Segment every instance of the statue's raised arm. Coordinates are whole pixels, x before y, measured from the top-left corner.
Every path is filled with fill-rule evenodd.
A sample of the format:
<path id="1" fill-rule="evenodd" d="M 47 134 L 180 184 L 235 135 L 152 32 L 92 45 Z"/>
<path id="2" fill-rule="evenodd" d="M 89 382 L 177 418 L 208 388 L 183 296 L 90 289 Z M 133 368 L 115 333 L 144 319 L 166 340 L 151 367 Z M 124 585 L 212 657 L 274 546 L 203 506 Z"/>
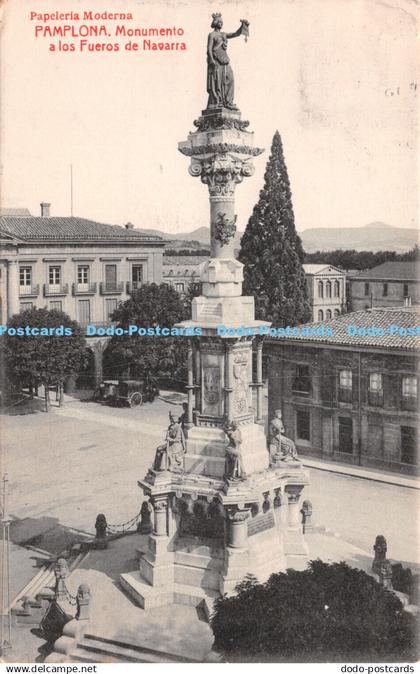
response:
<path id="1" fill-rule="evenodd" d="M 223 24 L 221 13 L 216 13 L 212 15 L 213 18 L 211 26 L 213 30 L 208 36 L 207 51 L 207 62 L 208 66 L 207 75 L 207 91 L 209 95 L 207 108 L 222 107 L 232 110 L 238 110 L 234 103 L 234 78 L 227 51 L 227 40 L 238 36 L 244 34 L 246 39 L 249 34 L 249 22 L 245 20 L 241 20 L 241 24 L 238 30 L 233 33 L 226 33 L 222 32 Z"/>

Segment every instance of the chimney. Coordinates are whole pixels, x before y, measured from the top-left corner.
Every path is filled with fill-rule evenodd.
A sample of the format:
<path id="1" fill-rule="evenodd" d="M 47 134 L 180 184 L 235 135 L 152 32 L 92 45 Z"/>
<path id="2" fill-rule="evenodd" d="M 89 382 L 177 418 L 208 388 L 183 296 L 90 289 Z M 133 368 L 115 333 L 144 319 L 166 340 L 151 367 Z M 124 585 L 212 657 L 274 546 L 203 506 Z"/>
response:
<path id="1" fill-rule="evenodd" d="M 41 208 L 41 217 L 50 217 L 50 208 L 51 204 L 46 202 L 41 202 L 40 206 Z"/>
<path id="2" fill-rule="evenodd" d="M 128 230 L 132 230 L 134 229 L 134 225 L 130 222 L 129 222 L 125 224 L 125 228 Z"/>

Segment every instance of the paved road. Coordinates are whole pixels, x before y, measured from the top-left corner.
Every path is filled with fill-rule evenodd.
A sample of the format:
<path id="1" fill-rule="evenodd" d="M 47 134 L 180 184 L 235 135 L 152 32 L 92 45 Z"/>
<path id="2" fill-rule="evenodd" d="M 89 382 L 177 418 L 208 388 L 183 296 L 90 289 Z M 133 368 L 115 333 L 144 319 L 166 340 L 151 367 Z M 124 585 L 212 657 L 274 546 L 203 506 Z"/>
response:
<path id="1" fill-rule="evenodd" d="M 167 426 L 169 409 L 178 415 L 182 408 L 159 400 L 136 409 L 104 407 L 96 403 L 73 401 L 47 414 L 41 412 L 13 417 L 2 416 L 0 420 L 6 470 L 10 479 L 10 513 L 19 518 L 29 517 L 34 519 L 33 527 L 58 523 L 93 533 L 96 515 L 103 511 L 110 523 L 124 522 L 137 513 L 143 497 L 136 480 L 144 476 L 153 459 L 155 447 L 161 442 Z M 418 562 L 418 529 L 419 491 L 310 469 L 311 485 L 305 489 L 304 497 L 312 499 L 315 521 L 339 533 L 344 538 L 370 553 L 376 535 L 380 533 L 387 537 L 389 557 L 409 562 Z"/>

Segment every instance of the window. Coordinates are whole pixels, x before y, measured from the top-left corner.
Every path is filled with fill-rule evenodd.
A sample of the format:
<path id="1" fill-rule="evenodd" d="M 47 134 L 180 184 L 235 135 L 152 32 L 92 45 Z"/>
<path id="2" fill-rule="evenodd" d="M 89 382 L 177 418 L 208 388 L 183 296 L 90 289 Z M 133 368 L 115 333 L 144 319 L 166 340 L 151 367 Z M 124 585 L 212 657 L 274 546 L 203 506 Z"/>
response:
<path id="1" fill-rule="evenodd" d="M 31 286 L 32 280 L 32 268 L 30 267 L 20 267 L 19 272 L 20 287 L 24 287 Z"/>
<path id="2" fill-rule="evenodd" d="M 383 289 L 382 293 L 384 297 L 387 297 L 388 295 L 388 283 L 383 283 Z"/>
<path id="3" fill-rule="evenodd" d="M 310 412 L 307 410 L 296 410 L 296 435 L 298 439 L 303 440 L 310 441 Z"/>
<path id="4" fill-rule="evenodd" d="M 53 310 L 62 311 L 62 301 L 60 300 L 56 300 L 58 301 L 50 301 L 49 306 L 50 310 Z"/>
<path id="5" fill-rule="evenodd" d="M 332 285 L 330 281 L 328 280 L 326 283 L 326 298 L 331 298 L 332 294 Z"/>
<path id="6" fill-rule="evenodd" d="M 324 315 L 323 310 L 319 310 L 318 313 L 318 320 L 319 322 L 323 321 L 324 317 Z"/>
<path id="7" fill-rule="evenodd" d="M 352 402 L 352 370 L 339 370 L 339 389 L 338 394 L 339 401 L 344 402 Z"/>
<path id="8" fill-rule="evenodd" d="M 334 312 L 334 317 L 338 317 L 340 314 L 340 313 L 339 309 L 335 309 Z"/>
<path id="9" fill-rule="evenodd" d="M 141 287 L 143 280 L 143 265 L 139 265 L 137 264 L 132 266 L 132 283 L 133 289 L 136 289 Z"/>
<path id="10" fill-rule="evenodd" d="M 184 283 L 175 283 L 175 290 L 180 293 L 183 293 L 184 291 Z"/>
<path id="11" fill-rule="evenodd" d="M 417 376 L 403 376 L 402 381 L 402 409 L 416 411 L 417 407 Z"/>
<path id="12" fill-rule="evenodd" d="M 326 311 L 326 320 L 330 320 L 332 317 L 332 313 L 330 309 L 329 309 L 327 310 Z"/>
<path id="13" fill-rule="evenodd" d="M 33 309 L 33 303 L 31 302 L 22 302 L 20 305 L 20 311 L 24 311 Z"/>
<path id="14" fill-rule="evenodd" d="M 79 286 L 82 285 L 88 285 L 89 281 L 89 266 L 83 265 L 79 265 L 77 269 L 77 282 Z"/>
<path id="15" fill-rule="evenodd" d="M 59 266 L 50 266 L 49 269 L 49 285 L 60 285 L 61 281 L 61 267 Z"/>
<path id="16" fill-rule="evenodd" d="M 311 386 L 310 375 L 310 371 L 309 366 L 305 365 L 297 365 L 296 370 L 295 377 L 293 383 L 293 391 L 306 394 L 310 393 Z"/>
<path id="17" fill-rule="evenodd" d="M 321 298 L 323 298 L 324 295 L 323 290 L 323 283 L 324 282 L 320 281 L 318 283 L 318 296 Z"/>
<path id="18" fill-rule="evenodd" d="M 370 405 L 377 406 L 383 406 L 383 379 L 381 373 L 369 373 L 369 379 L 368 400 Z"/>
<path id="19" fill-rule="evenodd" d="M 418 447 L 417 429 L 413 427 L 401 426 L 401 462 L 411 464 L 413 465 L 417 463 L 417 445 Z"/>
<path id="20" fill-rule="evenodd" d="M 105 264 L 105 286 L 107 290 L 115 290 L 117 286 L 117 264 Z"/>
<path id="21" fill-rule="evenodd" d="M 346 453 L 353 453 L 353 436 L 352 419 L 345 417 L 339 417 L 338 421 L 339 423 L 339 451 Z"/>
<path id="22" fill-rule="evenodd" d="M 117 307 L 117 299 L 114 298 L 110 298 L 105 300 L 105 312 L 106 316 L 105 317 L 106 321 L 111 321 L 111 317 Z"/>
<path id="23" fill-rule="evenodd" d="M 409 288 L 407 283 L 404 283 L 403 286 L 403 297 L 406 298 L 409 296 Z"/>
<path id="24" fill-rule="evenodd" d="M 90 300 L 84 300 L 78 300 L 78 318 L 79 322 L 83 327 L 90 323 Z"/>
<path id="25" fill-rule="evenodd" d="M 365 283 L 364 286 L 364 292 L 365 296 L 368 296 L 369 294 L 370 288 L 369 283 Z"/>
<path id="26" fill-rule="evenodd" d="M 334 297 L 340 297 L 340 284 L 339 280 L 335 280 L 334 283 Z"/>

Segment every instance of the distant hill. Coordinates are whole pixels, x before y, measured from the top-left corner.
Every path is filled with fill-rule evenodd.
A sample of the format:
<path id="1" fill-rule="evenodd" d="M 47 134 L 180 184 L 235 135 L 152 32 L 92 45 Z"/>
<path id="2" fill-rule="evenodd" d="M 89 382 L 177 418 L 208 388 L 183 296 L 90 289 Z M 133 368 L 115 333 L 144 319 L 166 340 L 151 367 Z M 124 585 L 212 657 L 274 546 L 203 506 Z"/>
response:
<path id="1" fill-rule="evenodd" d="M 299 232 L 305 252 L 310 253 L 317 251 L 329 251 L 338 249 L 375 252 L 389 250 L 401 253 L 412 249 L 419 240 L 419 232 L 415 229 L 401 228 L 392 226 L 382 222 L 373 222 L 362 227 L 346 228 L 327 228 L 323 227 L 307 229 Z M 210 228 L 202 226 L 189 232 L 172 234 L 152 229 L 141 230 L 148 234 L 158 235 L 170 240 L 169 246 L 173 248 L 189 248 L 196 249 L 210 246 Z M 235 248 L 239 248 L 243 232 L 237 232 L 235 236 Z"/>
<path id="2" fill-rule="evenodd" d="M 309 253 L 317 251 L 329 251 L 339 249 L 373 251 L 371 252 L 389 250 L 401 253 L 412 249 L 419 240 L 419 232 L 415 229 L 401 228 L 392 226 L 382 222 L 373 222 L 362 227 L 352 228 L 315 228 L 307 229 L 299 233 L 305 252 Z"/>

